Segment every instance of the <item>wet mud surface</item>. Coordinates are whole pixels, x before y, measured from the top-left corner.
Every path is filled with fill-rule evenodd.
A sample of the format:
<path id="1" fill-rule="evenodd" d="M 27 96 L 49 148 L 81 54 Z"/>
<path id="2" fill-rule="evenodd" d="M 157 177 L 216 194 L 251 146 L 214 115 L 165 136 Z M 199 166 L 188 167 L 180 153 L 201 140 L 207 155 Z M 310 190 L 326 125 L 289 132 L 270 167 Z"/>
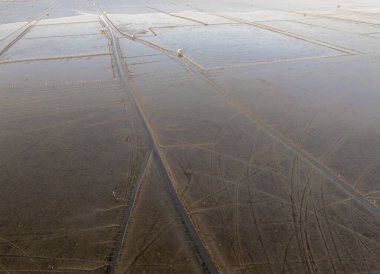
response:
<path id="1" fill-rule="evenodd" d="M 291 1 L 287 4 L 276 1 L 207 2 L 201 1 L 65 1 L 0 1 L 0 273 L 376 273 L 380 271 L 380 125 L 379 99 L 380 5 L 372 0 L 335 3 L 328 1 Z"/>

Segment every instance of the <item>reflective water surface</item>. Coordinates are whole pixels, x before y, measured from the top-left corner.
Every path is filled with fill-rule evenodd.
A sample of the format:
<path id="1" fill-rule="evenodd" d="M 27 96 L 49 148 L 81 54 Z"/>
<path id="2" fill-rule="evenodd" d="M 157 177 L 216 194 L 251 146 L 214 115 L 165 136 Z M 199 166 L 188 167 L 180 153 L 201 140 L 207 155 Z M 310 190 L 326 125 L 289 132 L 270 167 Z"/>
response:
<path id="1" fill-rule="evenodd" d="M 376 0 L 335 2 L 319 0 L 309 1 L 181 1 L 70 1 L 0 1 L 0 273 L 376 273 L 380 271 L 380 121 L 379 100 L 380 7 Z"/>

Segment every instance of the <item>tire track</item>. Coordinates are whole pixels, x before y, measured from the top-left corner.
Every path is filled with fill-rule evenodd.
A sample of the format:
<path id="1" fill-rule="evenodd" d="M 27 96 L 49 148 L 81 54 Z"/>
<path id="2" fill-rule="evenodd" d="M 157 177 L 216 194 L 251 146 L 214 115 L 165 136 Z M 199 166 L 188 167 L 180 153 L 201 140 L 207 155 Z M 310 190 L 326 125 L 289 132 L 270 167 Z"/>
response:
<path id="1" fill-rule="evenodd" d="M 134 188 L 131 195 L 131 200 L 123 217 L 122 222 L 118 236 L 116 242 L 116 244 L 112 252 L 111 259 L 111 264 L 107 268 L 106 273 L 115 273 L 116 269 L 116 263 L 121 251 L 126 233 L 127 229 L 128 229 L 129 221 L 133 212 L 142 182 L 144 180 L 146 172 L 149 167 L 151 160 L 152 156 L 152 152 L 150 152 L 146 160 L 142 171 L 140 176 L 137 181 L 137 185 Z"/>
<path id="2" fill-rule="evenodd" d="M 341 190 L 355 200 L 365 208 L 378 219 L 380 216 L 380 209 L 375 206 L 354 189 L 343 179 L 336 174 L 328 167 L 323 164 L 312 155 L 297 144 L 295 143 L 276 129 L 269 125 L 254 113 L 254 116 L 240 104 L 232 99 L 225 90 L 216 83 L 201 71 L 195 67 L 193 67 L 193 71 L 198 73 L 198 75 L 212 85 L 219 94 L 224 98 L 226 102 L 243 115 L 269 136 L 299 157 L 304 162 L 313 167 L 329 181 L 336 185 Z"/>
<path id="3" fill-rule="evenodd" d="M 122 81 L 125 91 L 131 100 L 131 102 L 136 111 L 143 126 L 147 134 L 148 141 L 153 151 L 153 155 L 155 159 L 160 172 L 165 182 L 166 187 L 184 224 L 187 231 L 205 266 L 211 274 L 218 274 L 219 272 L 217 268 L 209 254 L 207 249 L 204 245 L 202 240 L 198 232 L 186 210 L 176 191 L 174 184 L 175 180 L 165 157 L 159 148 L 159 144 L 158 139 L 148 121 L 145 115 L 140 103 L 136 97 L 133 90 L 130 90 L 127 79 L 123 70 L 123 66 L 120 55 L 120 49 L 112 27 L 104 14 L 100 16 L 101 23 L 107 28 L 110 35 L 112 46 L 112 51 L 117 71 L 121 81 Z"/>
<path id="4" fill-rule="evenodd" d="M 321 163 L 306 151 L 297 144 L 288 139 L 288 138 L 269 125 L 268 125 L 258 117 L 252 117 L 239 103 L 235 102 L 229 97 L 224 89 L 218 85 L 198 68 L 186 61 L 181 61 L 182 65 L 186 66 L 200 75 L 204 79 L 213 85 L 219 93 L 220 93 L 225 97 L 226 101 L 241 113 L 248 118 L 268 135 L 291 151 L 292 151 L 302 160 L 314 167 L 316 171 L 320 172 L 329 181 L 334 184 L 345 193 L 347 194 L 377 217 L 380 217 L 380 210 L 372 205 L 362 195 L 351 188 L 345 180 L 340 178 L 328 167 Z M 172 55 L 167 51 L 163 51 L 167 55 Z M 152 47 L 157 48 L 157 46 L 149 45 Z"/>
<path id="5" fill-rule="evenodd" d="M 231 99 L 227 92 L 205 74 L 201 68 L 186 58 L 181 58 L 185 61 L 180 62 L 177 57 L 177 61 L 186 67 L 197 73 L 204 80 L 212 85 L 215 89 L 225 100 L 232 107 L 247 118 L 270 137 L 300 157 L 301 160 L 313 167 L 318 171 L 325 176 L 326 179 L 336 185 L 341 190 L 359 203 L 376 217 L 380 217 L 380 210 L 353 188 L 343 179 L 336 174 L 328 167 L 318 161 L 313 155 L 301 148 L 299 144 L 295 143 L 271 126 L 269 125 L 256 115 L 254 117 L 238 103 Z M 174 55 L 169 50 L 160 48 L 160 46 L 148 43 L 144 40 L 140 39 L 141 42 L 146 45 L 157 49 L 174 59 Z M 352 53 L 340 48 L 335 48 L 330 45 L 326 45 L 315 41 L 308 41 L 310 42 L 318 44 L 351 54 Z M 245 21 L 240 23 L 257 26 Z M 304 41 L 304 37 L 293 36 Z M 268 30 L 277 32 L 277 29 L 268 29 Z M 231 20 L 236 20 L 236 18 L 228 18 Z M 263 28 L 263 26 L 259 25 L 257 27 Z"/>
<path id="6" fill-rule="evenodd" d="M 325 248 L 331 265 L 332 269 L 334 273 L 335 274 L 337 273 L 333 259 L 331 252 L 328 246 L 325 234 L 322 228 L 322 226 L 318 216 L 313 196 L 311 196 L 311 200 L 314 213 L 318 227 L 319 234 L 320 234 Z M 334 242 L 335 250 L 336 248 L 335 244 Z"/>

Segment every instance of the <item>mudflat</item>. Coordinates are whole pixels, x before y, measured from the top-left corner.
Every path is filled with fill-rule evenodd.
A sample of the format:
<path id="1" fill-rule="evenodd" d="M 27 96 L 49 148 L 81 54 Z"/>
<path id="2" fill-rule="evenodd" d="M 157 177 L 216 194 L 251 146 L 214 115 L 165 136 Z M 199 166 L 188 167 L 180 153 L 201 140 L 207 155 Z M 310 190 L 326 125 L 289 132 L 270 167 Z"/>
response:
<path id="1" fill-rule="evenodd" d="M 259 1 L 138 0 L 56 1 L 48 0 L 0 1 L 0 273 L 375 273 L 380 272 L 380 77 L 380 4 L 373 0 L 349 0 L 342 3 L 327 1 Z"/>

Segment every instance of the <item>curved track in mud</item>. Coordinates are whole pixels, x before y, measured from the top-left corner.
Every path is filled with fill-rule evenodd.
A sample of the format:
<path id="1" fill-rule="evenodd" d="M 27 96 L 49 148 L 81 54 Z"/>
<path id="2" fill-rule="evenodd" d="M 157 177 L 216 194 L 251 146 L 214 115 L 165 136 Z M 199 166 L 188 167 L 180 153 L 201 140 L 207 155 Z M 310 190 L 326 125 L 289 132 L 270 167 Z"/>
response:
<path id="1" fill-rule="evenodd" d="M 376 217 L 380 217 L 380 209 L 375 206 L 354 189 L 352 188 L 344 181 L 335 174 L 329 168 L 322 164 L 312 156 L 303 149 L 288 139 L 276 130 L 265 123 L 258 118 L 256 119 L 246 114 L 244 110 L 236 106 L 235 102 L 234 102 L 227 97 L 227 101 L 231 103 L 237 110 L 242 112 L 246 117 L 252 121 L 266 132 L 273 138 L 298 155 L 306 162 L 308 163 L 321 173 L 333 183 L 363 206 Z M 200 76 L 204 78 L 215 86 L 222 94 L 222 96 L 226 96 L 226 94 L 222 88 L 200 71 L 198 67 L 194 65 L 190 60 L 188 63 L 193 66 L 195 70 L 199 72 Z M 229 19 L 242 23 L 259 27 L 266 27 L 260 24 L 255 24 L 245 21 L 235 19 L 237 18 L 226 17 Z M 328 45 L 327 46 L 338 50 L 345 51 L 345 49 L 341 49 Z M 278 31 L 278 30 L 271 28 L 266 28 L 271 31 Z M 350 51 L 345 52 L 352 54 Z M 287 32 L 283 34 L 288 35 Z M 303 36 L 301 39 L 305 39 Z"/>
<path id="2" fill-rule="evenodd" d="M 224 89 L 207 76 L 199 66 L 190 59 L 185 56 L 180 59 L 176 58 L 174 54 L 170 50 L 161 48 L 160 46 L 140 38 L 137 40 L 146 45 L 159 50 L 164 54 L 174 59 L 178 62 L 183 64 L 185 63 L 202 78 L 213 85 L 221 94 L 223 98 L 225 98 L 227 103 L 231 104 L 236 110 L 240 112 L 274 139 L 296 154 L 303 160 L 315 168 L 319 172 L 325 176 L 330 182 L 334 184 L 364 207 L 376 217 L 380 217 L 380 209 L 375 206 L 369 201 L 354 189 L 346 182 L 327 167 L 321 163 L 299 146 L 284 136 L 274 128 L 268 125 L 259 118 L 247 114 L 244 109 L 236 105 L 237 103 L 230 99 Z M 352 55 L 352 51 L 344 49 L 320 42 L 311 40 L 304 37 L 283 32 L 273 28 L 269 28 L 263 25 L 255 23 L 251 23 L 243 20 L 239 20 L 235 18 L 222 16 L 212 13 L 213 15 L 227 18 L 236 22 L 250 25 L 261 28 L 268 29 L 269 31 L 280 32 L 280 33 L 308 41 L 347 53 Z M 110 23 L 117 29 L 112 22 Z M 105 19 L 109 20 L 105 15 Z"/>
<path id="3" fill-rule="evenodd" d="M 360 6 L 337 8 L 321 0 L 312 0 L 319 8 L 299 0 L 276 4 L 261 0 L 252 5 L 226 1 L 161 1 L 149 0 L 141 2 L 115 0 L 59 1 L 49 13 L 49 17 L 40 17 L 55 0 L 0 1 L 0 55 L 0 214 L 0 273 L 23 272 L 112 273 L 377 273 L 380 268 L 380 188 L 378 183 L 380 171 L 380 139 L 378 77 L 380 40 L 380 6 L 368 2 L 368 9 Z M 291 5 L 297 4 L 305 6 L 305 11 Z"/>
<path id="4" fill-rule="evenodd" d="M 163 158 L 163 154 L 159 151 L 157 138 L 155 138 L 151 128 L 138 102 L 128 86 L 128 82 L 124 73 L 122 63 L 118 51 L 118 43 L 112 28 L 107 20 L 103 15 L 101 19 L 111 36 L 112 42 L 112 50 L 120 80 L 123 82 L 124 89 L 130 98 L 146 131 L 150 146 L 153 151 L 153 155 L 155 159 L 161 174 L 164 179 L 168 191 L 174 202 L 180 216 L 201 258 L 209 273 L 214 274 L 218 274 L 219 272 L 214 264 L 197 231 L 193 224 L 191 219 L 181 201 L 177 193 L 173 184 L 173 175 L 171 175 L 165 160 Z M 119 250 L 115 249 L 116 253 L 111 257 L 115 260 L 118 256 Z M 113 266 L 109 271 L 113 274 L 115 270 Z M 120 240 L 119 238 L 117 246 L 121 246 Z M 113 261 L 111 265 L 115 266 Z"/>

